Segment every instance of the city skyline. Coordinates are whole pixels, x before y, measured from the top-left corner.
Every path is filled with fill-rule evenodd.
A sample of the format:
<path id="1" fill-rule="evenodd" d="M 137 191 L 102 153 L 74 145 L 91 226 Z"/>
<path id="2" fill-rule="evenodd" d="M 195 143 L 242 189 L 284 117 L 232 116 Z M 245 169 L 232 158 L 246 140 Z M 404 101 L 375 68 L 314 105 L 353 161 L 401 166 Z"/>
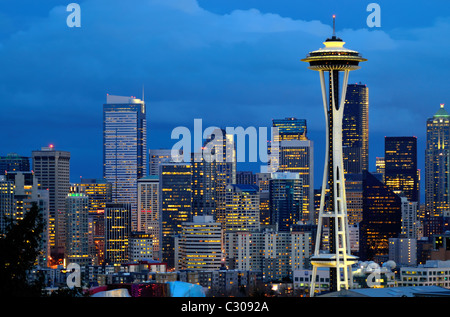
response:
<path id="1" fill-rule="evenodd" d="M 441 7 L 413 5 L 401 0 L 393 6 L 385 0 L 361 4 L 354 0 L 305 5 L 282 0 L 278 5 L 265 0 L 150 0 L 132 5 L 116 0 L 84 0 L 69 4 L 54 0 L 42 6 L 19 0 L 28 7 L 20 12 L 13 4 L 1 12 L 0 57 L 5 70 L 0 74 L 3 124 L 0 157 L 0 203 L 2 254 L 2 291 L 54 296 L 65 288 L 72 296 L 177 297 L 173 281 L 205 297 L 225 296 L 352 297 L 364 291 L 401 287 L 415 297 L 437 292 L 450 297 L 450 270 L 433 271 L 450 267 L 450 184 L 448 140 L 450 131 L 445 70 L 450 61 L 444 36 L 450 31 L 450 14 Z M 420 277 L 422 271 L 436 276 Z M 429 287 L 418 293 L 416 287 Z"/>
<path id="2" fill-rule="evenodd" d="M 336 33 L 355 46 L 371 60 L 370 64 L 351 79 L 350 83 L 361 82 L 370 88 L 369 122 L 370 145 L 369 170 L 375 170 L 375 158 L 384 154 L 384 136 L 418 136 L 418 164 L 424 180 L 424 157 L 427 119 L 435 113 L 441 103 L 447 103 L 444 72 L 432 61 L 439 58 L 444 66 L 450 58 L 445 54 L 447 42 L 441 40 L 440 34 L 448 34 L 450 18 L 444 14 L 449 4 L 443 1 L 423 6 L 402 1 L 392 4 L 385 1 L 376 2 L 381 6 L 381 27 L 370 28 L 366 22 L 368 16 L 367 5 L 352 0 L 339 5 L 329 2 L 327 6 L 312 4 L 307 7 L 287 1 L 276 4 L 265 1 L 153 1 L 137 6 L 111 1 L 80 1 L 82 23 L 80 28 L 70 28 L 66 25 L 67 3 L 55 0 L 38 5 L 25 0 L 4 8 L 8 18 L 0 35 L 4 85 L 0 96 L 9 106 L 3 108 L 6 135 L 0 143 L 5 155 L 11 151 L 26 156 L 43 146 L 54 144 L 57 149 L 71 152 L 71 181 L 76 182 L 80 177 L 101 178 L 102 163 L 101 110 L 108 93 L 141 98 L 143 87 L 148 111 L 148 148 L 170 148 L 177 140 L 170 140 L 170 131 L 179 126 L 191 127 L 195 118 L 202 118 L 206 125 L 227 126 L 269 126 L 274 118 L 295 117 L 307 120 L 309 137 L 315 144 L 317 167 L 323 166 L 325 133 L 318 89 L 299 60 L 306 51 L 331 34 L 331 14 L 337 14 Z M 27 129 L 14 123 L 20 118 Z M 238 108 L 243 115 L 234 115 Z"/>

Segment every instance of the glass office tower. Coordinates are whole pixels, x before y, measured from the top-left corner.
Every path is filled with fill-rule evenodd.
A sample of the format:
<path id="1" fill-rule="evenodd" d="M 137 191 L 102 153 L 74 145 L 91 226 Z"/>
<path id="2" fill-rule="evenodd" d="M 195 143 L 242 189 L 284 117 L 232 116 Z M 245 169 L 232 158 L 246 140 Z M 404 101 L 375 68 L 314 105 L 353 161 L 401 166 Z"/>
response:
<path id="1" fill-rule="evenodd" d="M 146 133 L 146 107 L 144 101 L 131 97 L 113 96 L 108 94 L 107 102 L 103 107 L 103 175 L 106 180 L 112 184 L 112 201 L 116 203 L 130 203 L 132 212 L 132 226 L 133 230 L 137 230 L 137 180 L 146 175 L 147 148 Z"/>
<path id="2" fill-rule="evenodd" d="M 344 169 L 346 173 L 362 173 L 363 170 L 368 170 L 368 146 L 369 142 L 368 127 L 369 90 L 367 86 L 362 84 L 348 84 L 347 89 L 342 127 L 342 141 L 343 151 Z"/>
<path id="3" fill-rule="evenodd" d="M 385 137 L 385 184 L 393 190 L 397 194 L 403 192 L 410 202 L 419 202 L 419 172 L 417 166 L 417 137 Z"/>

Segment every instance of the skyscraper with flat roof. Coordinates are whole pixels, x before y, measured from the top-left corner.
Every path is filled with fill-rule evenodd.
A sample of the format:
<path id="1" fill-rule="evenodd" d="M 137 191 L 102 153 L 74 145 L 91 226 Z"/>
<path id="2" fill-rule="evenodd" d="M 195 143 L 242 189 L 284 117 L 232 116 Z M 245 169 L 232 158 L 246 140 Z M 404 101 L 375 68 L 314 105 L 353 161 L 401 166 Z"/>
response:
<path id="1" fill-rule="evenodd" d="M 107 102 L 103 106 L 103 175 L 106 180 L 112 184 L 112 201 L 116 203 L 130 203 L 132 212 L 132 226 L 133 230 L 137 230 L 137 180 L 146 175 L 147 147 L 146 106 L 144 101 L 133 97 L 125 97 L 121 96 L 107 95 Z"/>
<path id="2" fill-rule="evenodd" d="M 162 261 L 166 262 L 169 267 L 175 267 L 175 260 L 174 256 L 175 248 L 175 236 L 181 232 L 181 224 L 192 220 L 192 191 L 191 187 L 192 177 L 192 167 L 190 163 L 162 163 L 160 167 L 159 194 L 160 226 L 160 250 Z"/>
<path id="3" fill-rule="evenodd" d="M 398 194 L 403 192 L 409 201 L 414 202 L 419 202 L 419 171 L 417 167 L 417 138 L 413 136 L 408 136 L 404 137 L 385 137 L 385 184 Z"/>
<path id="4" fill-rule="evenodd" d="M 54 145 L 47 147 L 42 147 L 41 150 L 32 151 L 32 160 L 33 172 L 37 179 L 41 189 L 48 190 L 49 196 L 49 239 L 51 254 L 54 261 L 62 260 L 64 256 L 65 240 L 65 220 L 66 198 L 70 188 L 70 152 L 55 150 Z"/>
<path id="5" fill-rule="evenodd" d="M 347 88 L 342 126 L 342 139 L 343 153 L 344 169 L 346 173 L 362 173 L 363 170 L 368 170 L 368 164 L 369 158 L 368 154 L 369 148 L 368 146 L 369 142 L 368 126 L 369 90 L 367 86 L 360 83 L 361 84 L 349 84 Z"/>

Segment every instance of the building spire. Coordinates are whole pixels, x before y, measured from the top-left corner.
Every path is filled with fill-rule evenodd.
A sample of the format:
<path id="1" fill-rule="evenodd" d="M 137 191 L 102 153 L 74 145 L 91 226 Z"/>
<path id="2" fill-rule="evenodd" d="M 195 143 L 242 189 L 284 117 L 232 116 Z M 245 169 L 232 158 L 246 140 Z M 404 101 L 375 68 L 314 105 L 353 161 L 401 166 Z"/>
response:
<path id="1" fill-rule="evenodd" d="M 335 21 L 336 15 L 333 15 L 333 37 L 337 36 L 336 35 L 335 28 Z"/>

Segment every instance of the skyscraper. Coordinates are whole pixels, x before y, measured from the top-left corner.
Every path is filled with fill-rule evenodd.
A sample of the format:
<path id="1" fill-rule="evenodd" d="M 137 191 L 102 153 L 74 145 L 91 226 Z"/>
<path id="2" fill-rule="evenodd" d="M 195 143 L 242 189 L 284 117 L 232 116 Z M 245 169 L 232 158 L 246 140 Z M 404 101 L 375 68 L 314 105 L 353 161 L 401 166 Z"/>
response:
<path id="1" fill-rule="evenodd" d="M 330 268 L 330 287 L 332 291 L 337 291 L 351 287 L 352 283 L 351 265 L 358 259 L 350 254 L 345 187 L 345 180 L 342 149 L 342 129 L 346 92 L 348 82 L 349 72 L 360 68 L 359 63 L 365 61 L 358 52 L 344 48 L 345 42 L 335 36 L 334 17 L 333 18 L 333 36 L 324 42 L 325 47 L 309 53 L 307 57 L 301 60 L 309 63 L 309 69 L 319 71 L 324 110 L 326 114 L 327 142 L 324 175 L 322 186 L 321 203 L 319 214 L 317 238 L 314 254 L 311 261 L 313 268 L 311 287 L 311 296 L 314 296 L 317 267 L 322 266 Z M 330 234 L 330 241 L 329 254 L 323 254 L 319 252 L 323 219 L 329 222 Z M 329 192 L 328 206 L 325 208 L 325 193 L 327 189 L 327 183 Z M 341 71 L 343 75 L 342 93 L 340 92 L 339 79 Z M 325 72 L 329 77 L 327 90 L 325 80 Z"/>
<path id="2" fill-rule="evenodd" d="M 216 129 L 207 137 L 203 147 L 203 159 L 207 161 L 204 166 L 205 172 L 207 174 L 211 174 L 210 178 L 206 178 L 205 197 L 208 195 L 208 191 L 213 192 L 214 206 L 214 213 L 215 221 L 225 225 L 226 209 L 226 198 L 227 186 L 236 183 L 236 151 L 234 139 L 234 135 L 226 133 L 225 129 Z M 204 207 L 208 206 L 207 202 L 204 202 Z"/>
<path id="3" fill-rule="evenodd" d="M 66 242 L 65 255 L 66 263 L 77 263 L 81 265 L 87 265 L 91 264 L 91 254 L 89 248 L 89 198 L 80 187 L 73 186 L 67 196 L 66 201 Z"/>
<path id="4" fill-rule="evenodd" d="M 414 202 L 419 202 L 419 172 L 417 166 L 417 137 L 385 137 L 385 184 L 398 194 L 402 191 L 409 201 Z"/>
<path id="5" fill-rule="evenodd" d="M 112 203 L 112 184 L 103 179 L 81 178 L 80 182 L 73 185 L 81 189 L 79 190 L 88 196 L 89 224 L 89 233 L 90 253 L 94 264 L 102 264 L 104 260 L 105 229 L 104 212 L 107 203 Z"/>
<path id="6" fill-rule="evenodd" d="M 137 230 L 137 180 L 146 175 L 147 167 L 147 138 L 146 115 L 146 106 L 144 101 L 133 97 L 125 97 L 121 96 L 107 95 L 107 102 L 103 106 L 103 175 L 106 180 L 112 184 L 112 200 L 116 203 L 130 203 L 132 212 L 132 226 L 133 230 Z"/>
<path id="7" fill-rule="evenodd" d="M 347 89 L 342 128 L 342 138 L 344 167 L 345 173 L 362 173 L 363 170 L 368 170 L 368 164 L 369 158 L 368 153 L 369 149 L 368 118 L 369 99 L 368 86 L 361 84 L 349 84 Z"/>
<path id="8" fill-rule="evenodd" d="M 307 135 L 306 119 L 288 118 L 283 119 L 273 119 L 272 126 L 278 128 L 279 149 L 277 165 L 278 169 L 271 168 L 270 172 L 287 172 L 298 173 L 302 182 L 302 211 L 300 220 L 305 221 L 312 221 L 314 212 L 314 144 L 312 140 L 308 140 Z"/>
<path id="9" fill-rule="evenodd" d="M 129 262 L 129 242 L 132 230 L 131 229 L 131 208 L 130 204 L 107 203 L 105 209 L 104 216 L 105 214 L 105 262 L 112 265 L 117 264 Z"/>
<path id="10" fill-rule="evenodd" d="M 362 220 L 360 223 L 360 249 L 359 256 L 362 261 L 373 261 L 381 263 L 387 260 L 389 255 L 389 239 L 398 237 L 402 229 L 402 202 L 400 197 L 390 188 L 366 170 L 363 174 L 363 211 Z"/>
<path id="11" fill-rule="evenodd" d="M 159 187 L 160 185 L 159 176 L 149 175 L 138 180 L 138 231 L 143 232 L 149 236 L 153 240 L 152 245 L 152 253 L 157 259 L 159 255 L 160 237 L 160 221 L 159 198 Z"/>
<path id="12" fill-rule="evenodd" d="M 160 165 L 160 178 L 159 199 L 160 217 L 161 223 L 160 240 L 161 244 L 160 249 L 162 261 L 166 262 L 169 267 L 174 268 L 175 264 L 174 254 L 175 252 L 175 236 L 181 232 L 181 224 L 192 220 L 192 192 L 191 188 L 192 176 L 192 167 L 190 163 L 164 163 Z"/>
<path id="13" fill-rule="evenodd" d="M 450 206 L 450 120 L 450 116 L 442 103 L 435 115 L 427 120 L 427 132 L 425 156 L 425 194 L 426 214 L 430 217 L 442 216 L 443 211 L 449 210 Z"/>
<path id="14" fill-rule="evenodd" d="M 49 240 L 51 251 L 51 255 L 54 261 L 62 260 L 64 256 L 65 240 L 65 220 L 66 198 L 70 188 L 70 152 L 64 151 L 59 151 L 55 150 L 54 146 L 50 145 L 49 147 L 42 147 L 41 150 L 32 151 L 32 161 L 33 171 L 39 183 L 41 189 L 48 189 L 49 197 Z"/>
<path id="15" fill-rule="evenodd" d="M 269 200 L 271 223 L 279 231 L 288 231 L 292 230 L 294 224 L 297 224 L 302 218 L 302 206 L 303 200 L 302 181 L 297 173 L 284 172 L 272 173 L 272 178 L 269 183 L 269 190 L 270 196 Z"/>
<path id="16" fill-rule="evenodd" d="M 234 184 L 226 186 L 226 204 L 225 225 L 225 232 L 244 231 L 255 231 L 260 229 L 259 190 L 256 185 Z"/>

